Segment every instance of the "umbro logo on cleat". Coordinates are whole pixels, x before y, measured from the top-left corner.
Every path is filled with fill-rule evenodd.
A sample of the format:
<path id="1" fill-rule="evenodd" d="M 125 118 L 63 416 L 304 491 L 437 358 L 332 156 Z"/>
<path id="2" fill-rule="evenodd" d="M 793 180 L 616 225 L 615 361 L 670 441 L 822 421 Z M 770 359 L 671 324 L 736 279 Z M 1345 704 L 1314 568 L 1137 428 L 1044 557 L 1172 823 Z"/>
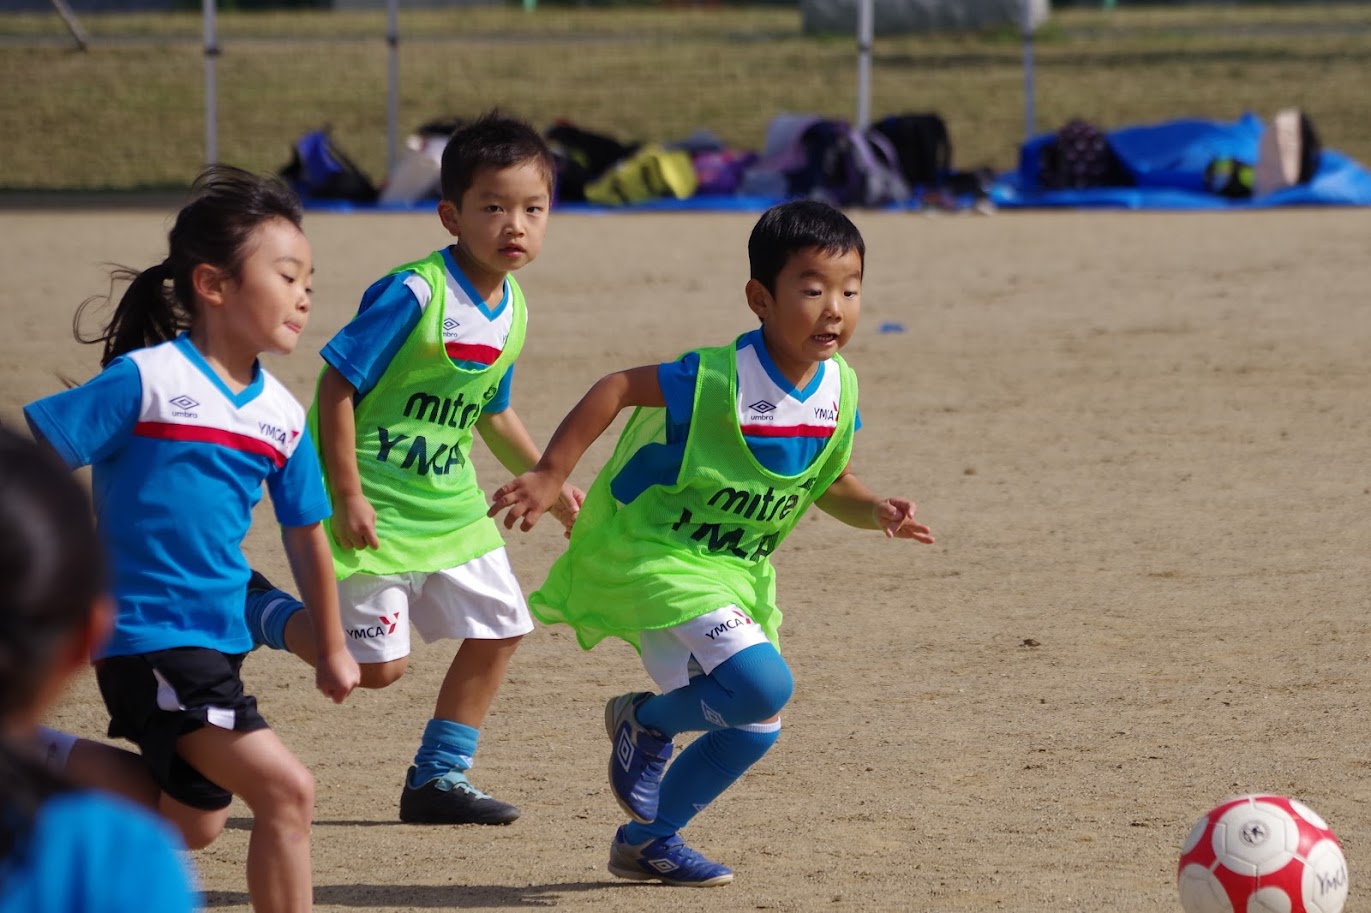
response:
<path id="1" fill-rule="evenodd" d="M 619 736 L 615 748 L 615 755 L 622 769 L 626 772 L 630 770 L 630 765 L 634 752 L 634 747 L 631 741 L 628 727 L 620 727 Z"/>
<path id="2" fill-rule="evenodd" d="M 657 858 L 652 859 L 644 860 L 648 866 L 661 873 L 669 873 L 681 867 L 667 858 Z"/>

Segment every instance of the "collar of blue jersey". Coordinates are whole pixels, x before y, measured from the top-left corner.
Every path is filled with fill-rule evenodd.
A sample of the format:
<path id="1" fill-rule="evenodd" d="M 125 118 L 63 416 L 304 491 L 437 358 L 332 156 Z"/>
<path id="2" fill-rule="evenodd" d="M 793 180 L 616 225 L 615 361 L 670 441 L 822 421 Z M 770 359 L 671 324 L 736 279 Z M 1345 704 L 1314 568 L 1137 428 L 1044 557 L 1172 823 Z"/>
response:
<path id="1" fill-rule="evenodd" d="M 750 345 L 758 354 L 759 361 L 770 378 L 780 388 L 799 401 L 804 402 L 820 388 L 827 365 L 821 361 L 810 381 L 803 390 L 797 390 L 776 366 L 766 346 L 762 329 L 759 327 L 740 336 L 737 342 L 738 350 Z"/>
<path id="2" fill-rule="evenodd" d="M 195 367 L 236 407 L 241 407 L 251 402 L 261 393 L 264 385 L 263 372 L 259 361 L 255 361 L 253 367 L 253 380 L 238 394 L 233 393 L 209 364 L 190 339 L 188 332 L 184 332 L 174 339 L 174 344 Z"/>
<path id="3" fill-rule="evenodd" d="M 449 272 L 456 280 L 472 304 L 480 310 L 488 320 L 492 320 L 499 316 L 508 305 L 511 297 L 510 282 L 507 276 L 503 282 L 501 303 L 492 309 L 476 290 L 457 263 L 452 252 L 452 246 L 442 248 L 443 259 Z"/>

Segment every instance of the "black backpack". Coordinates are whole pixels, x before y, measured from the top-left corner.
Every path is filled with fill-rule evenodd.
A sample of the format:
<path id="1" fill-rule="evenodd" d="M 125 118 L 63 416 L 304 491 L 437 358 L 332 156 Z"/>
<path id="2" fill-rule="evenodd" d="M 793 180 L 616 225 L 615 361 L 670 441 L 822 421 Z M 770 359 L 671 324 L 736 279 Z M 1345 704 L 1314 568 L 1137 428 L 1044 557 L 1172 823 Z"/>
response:
<path id="1" fill-rule="evenodd" d="M 912 186 L 937 186 L 942 184 L 951 172 L 952 162 L 952 148 L 947 127 L 941 116 L 935 113 L 908 113 L 886 117 L 871 127 L 886 136 L 894 147 L 899 160 L 900 170 L 906 182 Z"/>
<path id="2" fill-rule="evenodd" d="M 564 201 L 584 201 L 586 197 L 586 186 L 605 174 L 612 165 L 627 158 L 637 150 L 639 144 L 624 144 L 609 136 L 583 129 L 566 120 L 559 120 L 543 134 L 552 152 L 557 172 L 556 177 L 557 199 Z"/>
<path id="3" fill-rule="evenodd" d="M 280 174 L 302 198 L 341 200 L 366 203 L 376 202 L 379 192 L 373 182 L 333 141 L 327 128 L 307 132 L 297 140 L 293 147 L 291 161 L 281 169 Z"/>
<path id="4" fill-rule="evenodd" d="M 1076 189 L 1102 187 L 1132 186 L 1135 182 L 1131 174 L 1110 144 L 1104 131 L 1095 125 L 1080 119 L 1073 119 L 1060 128 L 1054 138 L 1040 147 L 1039 182 L 1042 187 L 1050 189 Z"/>

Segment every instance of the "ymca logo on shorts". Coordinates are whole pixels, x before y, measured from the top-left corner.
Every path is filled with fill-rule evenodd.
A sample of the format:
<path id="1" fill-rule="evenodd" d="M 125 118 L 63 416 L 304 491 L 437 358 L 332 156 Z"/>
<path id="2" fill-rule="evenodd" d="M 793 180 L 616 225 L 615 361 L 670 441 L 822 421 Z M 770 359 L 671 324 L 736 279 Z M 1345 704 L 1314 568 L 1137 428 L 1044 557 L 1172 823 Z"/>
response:
<path id="1" fill-rule="evenodd" d="M 755 624 L 753 620 L 737 608 L 733 608 L 730 615 L 719 621 L 705 632 L 705 636 L 711 641 L 717 640 L 722 635 L 729 631 Z"/>
<path id="2" fill-rule="evenodd" d="M 347 630 L 349 637 L 359 640 L 381 637 L 394 634 L 400 619 L 400 611 L 390 616 L 384 615 L 378 616 L 378 624 L 352 628 Z"/>

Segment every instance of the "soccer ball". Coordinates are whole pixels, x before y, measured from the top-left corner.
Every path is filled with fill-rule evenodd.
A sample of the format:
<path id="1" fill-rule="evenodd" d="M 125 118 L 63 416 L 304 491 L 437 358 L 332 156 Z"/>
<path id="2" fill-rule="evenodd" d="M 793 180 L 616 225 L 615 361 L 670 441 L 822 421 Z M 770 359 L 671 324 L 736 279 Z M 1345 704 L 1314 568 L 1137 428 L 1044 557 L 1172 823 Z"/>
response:
<path id="1" fill-rule="evenodd" d="M 1347 867 L 1339 842 L 1324 820 L 1302 802 L 1276 795 L 1252 794 L 1228 799 L 1204 815 L 1194 826 L 1182 846 L 1177 875 L 1181 903 L 1186 913 L 1341 913 L 1348 891 Z"/>

